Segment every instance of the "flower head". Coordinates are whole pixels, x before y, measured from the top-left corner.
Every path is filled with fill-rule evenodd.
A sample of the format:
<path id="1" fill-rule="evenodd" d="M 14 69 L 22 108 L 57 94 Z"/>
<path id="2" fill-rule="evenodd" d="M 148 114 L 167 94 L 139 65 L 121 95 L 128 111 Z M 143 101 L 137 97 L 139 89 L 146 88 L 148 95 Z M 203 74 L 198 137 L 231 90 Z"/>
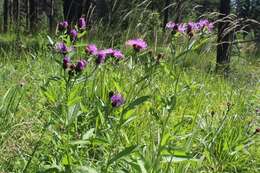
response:
<path id="1" fill-rule="evenodd" d="M 133 47 L 135 51 L 139 52 L 139 51 L 147 48 L 147 43 L 142 39 L 131 39 L 133 40 L 128 40 L 126 43 L 126 45 L 132 46 Z"/>
<path id="2" fill-rule="evenodd" d="M 187 24 L 186 23 L 182 23 L 178 25 L 178 32 L 183 33 L 185 33 L 187 30 Z"/>
<path id="3" fill-rule="evenodd" d="M 58 29 L 59 31 L 63 31 L 68 28 L 68 24 L 69 25 L 67 21 L 62 21 L 64 22 L 60 22 L 58 25 Z"/>
<path id="4" fill-rule="evenodd" d="M 112 56 L 118 59 L 122 59 L 124 56 L 120 50 L 113 50 Z"/>
<path id="5" fill-rule="evenodd" d="M 90 44 L 86 46 L 85 51 L 87 53 L 92 55 L 96 55 L 98 50 L 95 44 Z"/>
<path id="6" fill-rule="evenodd" d="M 55 44 L 55 49 L 59 52 L 63 54 L 65 54 L 69 52 L 70 50 L 66 45 L 64 42 L 59 42 Z"/>
<path id="7" fill-rule="evenodd" d="M 84 70 L 87 64 L 87 61 L 83 60 L 79 60 L 77 63 L 76 68 L 75 67 L 76 72 L 80 72 Z"/>
<path id="8" fill-rule="evenodd" d="M 69 32 L 71 38 L 73 39 L 71 40 L 75 41 L 77 38 L 78 34 L 76 30 L 74 29 L 70 30 L 70 34 Z"/>
<path id="9" fill-rule="evenodd" d="M 97 64 L 101 64 L 104 63 L 104 62 L 106 58 L 106 54 L 103 50 L 99 50 L 101 51 L 98 51 L 96 55 L 97 57 L 96 62 Z"/>
<path id="10" fill-rule="evenodd" d="M 166 24 L 166 28 L 171 30 L 175 30 L 179 27 L 178 26 L 175 22 L 171 21 Z"/>
<path id="11" fill-rule="evenodd" d="M 112 91 L 109 95 L 111 103 L 113 107 L 117 107 L 121 106 L 124 102 L 123 96 L 119 93 L 113 92 Z"/>
<path id="12" fill-rule="evenodd" d="M 200 27 L 200 29 L 203 29 L 201 30 L 206 29 L 210 32 L 212 32 L 213 28 L 214 28 L 214 24 L 208 20 L 207 19 L 203 19 L 199 21 L 198 24 Z"/>
<path id="13" fill-rule="evenodd" d="M 85 18 L 83 17 L 81 17 L 78 22 L 78 25 L 79 29 L 85 29 L 87 25 L 86 22 Z"/>
<path id="14" fill-rule="evenodd" d="M 114 50 L 111 48 L 106 49 L 102 50 L 106 55 L 107 56 L 111 56 L 113 54 Z"/>
<path id="15" fill-rule="evenodd" d="M 211 22 L 206 26 L 209 32 L 212 32 L 214 28 L 214 24 Z"/>
<path id="16" fill-rule="evenodd" d="M 69 57 L 65 56 L 63 60 L 63 68 L 66 69 L 68 68 L 69 64 L 71 61 Z"/>

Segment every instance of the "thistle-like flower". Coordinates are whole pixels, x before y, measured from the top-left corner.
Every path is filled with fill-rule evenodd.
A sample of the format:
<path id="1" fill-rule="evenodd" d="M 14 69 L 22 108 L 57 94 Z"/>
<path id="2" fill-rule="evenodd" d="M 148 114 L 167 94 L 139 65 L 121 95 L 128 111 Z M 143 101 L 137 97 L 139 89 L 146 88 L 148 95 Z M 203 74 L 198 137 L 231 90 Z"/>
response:
<path id="1" fill-rule="evenodd" d="M 123 96 L 119 93 L 115 92 L 110 92 L 109 95 L 110 100 L 112 105 L 112 107 L 118 107 L 122 105 L 123 105 L 124 101 L 124 100 Z"/>
<path id="2" fill-rule="evenodd" d="M 81 30 L 86 29 L 87 24 L 85 18 L 83 17 L 81 17 L 78 22 L 78 26 L 80 30 L 81 28 Z"/>
<path id="3" fill-rule="evenodd" d="M 64 22 L 60 22 L 58 25 L 58 29 L 59 31 L 63 31 L 67 29 L 69 25 L 67 21 L 62 21 Z"/>
<path id="4" fill-rule="evenodd" d="M 139 52 L 139 51 L 147 48 L 147 43 L 142 39 L 131 39 L 133 40 L 128 40 L 126 43 L 126 45 L 132 46 L 133 47 L 135 51 Z"/>
<path id="5" fill-rule="evenodd" d="M 55 44 L 55 50 L 60 53 L 65 54 L 66 54 L 70 51 L 70 47 L 69 49 L 64 42 L 59 42 Z"/>
<path id="6" fill-rule="evenodd" d="M 79 60 L 76 65 L 76 69 L 75 67 L 76 72 L 82 72 L 85 68 L 87 64 L 87 61 L 83 60 Z"/>
<path id="7" fill-rule="evenodd" d="M 75 41 L 76 40 L 78 36 L 78 32 L 74 29 L 70 30 L 70 33 L 69 33 L 72 40 Z"/>
<path id="8" fill-rule="evenodd" d="M 90 44 L 85 47 L 85 52 L 88 54 L 92 55 L 96 55 L 98 51 L 98 50 L 95 44 Z"/>
<path id="9" fill-rule="evenodd" d="M 112 57 L 115 57 L 117 59 L 122 59 L 124 56 L 120 50 L 113 50 Z"/>
<path id="10" fill-rule="evenodd" d="M 63 60 L 63 68 L 66 69 L 69 67 L 69 64 L 71 61 L 69 57 L 65 56 Z"/>
<path id="11" fill-rule="evenodd" d="M 97 56 L 96 63 L 99 64 L 103 64 L 105 61 L 106 57 L 106 53 L 102 50 L 100 51 L 98 51 L 96 55 Z"/>

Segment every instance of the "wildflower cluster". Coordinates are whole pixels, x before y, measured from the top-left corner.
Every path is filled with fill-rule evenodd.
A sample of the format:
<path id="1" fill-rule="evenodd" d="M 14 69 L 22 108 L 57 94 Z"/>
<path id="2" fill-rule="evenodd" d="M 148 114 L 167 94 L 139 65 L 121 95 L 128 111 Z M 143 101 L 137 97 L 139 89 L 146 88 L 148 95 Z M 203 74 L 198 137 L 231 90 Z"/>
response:
<path id="1" fill-rule="evenodd" d="M 176 23 L 172 21 L 171 21 L 166 24 L 166 28 L 175 32 L 184 33 L 185 33 L 190 37 L 191 37 L 195 34 L 193 33 L 204 31 L 208 32 L 212 32 L 213 28 L 214 28 L 214 24 L 208 20 L 207 19 L 203 19 L 197 22 L 180 23 Z"/>
<path id="2" fill-rule="evenodd" d="M 78 36 L 79 32 L 84 31 L 87 27 L 87 23 L 84 17 L 81 17 L 78 21 L 77 25 L 73 28 L 71 28 L 68 22 L 69 21 L 64 21 L 59 23 L 57 27 L 57 32 L 60 33 L 66 33 L 66 35 L 69 35 L 71 39 L 71 41 L 75 42 L 78 38 Z"/>
<path id="3" fill-rule="evenodd" d="M 102 64 L 109 58 L 114 58 L 117 62 L 125 57 L 121 50 L 112 48 L 98 48 L 96 44 L 91 43 L 87 44 L 84 49 L 85 53 L 85 57 L 81 55 L 81 58 L 73 62 L 72 55 L 77 55 L 72 52 L 82 52 L 78 50 L 82 47 L 79 45 L 77 45 L 77 42 L 81 36 L 87 32 L 84 32 L 88 25 L 88 23 L 82 16 L 77 22 L 76 26 L 72 27 L 70 25 L 67 21 L 60 22 L 57 27 L 57 33 L 62 41 L 56 42 L 55 47 L 56 52 L 62 55 L 63 59 L 62 60 L 62 67 L 71 77 L 77 74 L 81 74 L 84 70 L 94 57 L 94 62 L 97 66 Z M 135 52 L 140 52 L 148 47 L 147 43 L 141 38 L 132 39 L 127 41 L 125 46 L 131 46 Z M 120 93 L 116 92 L 109 92 L 109 99 L 111 103 L 112 107 L 118 107 L 124 104 L 124 98 Z"/>
<path id="4" fill-rule="evenodd" d="M 92 55 L 96 57 L 96 62 L 97 64 L 101 64 L 105 62 L 106 58 L 111 57 L 113 57 L 117 59 L 118 60 L 122 59 L 124 57 L 123 53 L 119 50 L 110 48 L 106 49 L 98 49 L 96 45 L 94 44 L 89 44 L 85 47 L 85 51 L 88 55 Z"/>
<path id="5" fill-rule="evenodd" d="M 78 21 L 77 25 L 75 27 L 71 28 L 70 24 L 66 21 L 60 22 L 57 27 L 57 33 L 59 33 L 62 39 L 62 41 L 56 43 L 55 46 L 55 50 L 59 53 L 63 55 L 63 69 L 68 71 L 71 75 L 76 73 L 76 74 L 84 70 L 84 69 L 87 65 L 89 61 L 82 58 L 75 63 L 72 63 L 71 57 L 69 57 L 69 53 L 76 51 L 76 47 L 80 47 L 81 46 L 76 46 L 77 40 L 79 39 L 78 35 L 84 33 L 81 31 L 84 31 L 87 27 L 87 22 L 82 16 Z M 94 44 L 86 44 L 85 49 L 86 57 L 90 56 L 94 56 L 95 58 L 95 63 L 98 65 L 103 64 L 106 60 L 107 58 L 111 57 L 117 59 L 115 60 L 120 60 L 124 58 L 124 55 L 120 50 L 111 48 L 104 49 L 96 48 L 98 47 Z M 134 39 L 126 42 L 126 45 L 129 45 L 133 47 L 135 51 L 139 52 L 139 51 L 144 49 L 147 48 L 147 44 L 144 40 L 140 39 Z M 70 38 L 69 41 L 65 38 Z"/>

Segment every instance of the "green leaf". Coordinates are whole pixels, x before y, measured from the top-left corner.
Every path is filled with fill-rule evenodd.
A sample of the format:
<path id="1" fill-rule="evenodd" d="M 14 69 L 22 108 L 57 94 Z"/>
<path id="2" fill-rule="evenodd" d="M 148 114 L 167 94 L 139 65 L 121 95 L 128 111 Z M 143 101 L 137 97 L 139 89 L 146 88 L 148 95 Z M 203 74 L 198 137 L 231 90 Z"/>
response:
<path id="1" fill-rule="evenodd" d="M 82 98 L 81 96 L 77 96 L 72 98 L 71 97 L 69 98 L 68 105 L 70 107 L 81 102 Z"/>
<path id="2" fill-rule="evenodd" d="M 52 40 L 50 36 L 47 35 L 48 40 L 51 45 L 54 45 L 54 41 Z"/>
<path id="3" fill-rule="evenodd" d="M 73 145 L 85 145 L 91 143 L 87 140 L 77 140 L 75 141 L 71 141 L 70 144 Z"/>
<path id="4" fill-rule="evenodd" d="M 134 145 L 126 148 L 122 151 L 117 154 L 110 160 L 109 160 L 107 164 L 109 165 L 121 158 L 131 154 L 137 147 L 139 145 Z"/>
<path id="5" fill-rule="evenodd" d="M 124 114 L 128 112 L 128 111 L 133 109 L 139 105 L 147 101 L 150 97 L 151 96 L 143 96 L 141 97 L 140 97 L 135 100 L 128 105 L 128 107 L 123 110 L 122 114 Z"/>
<path id="6" fill-rule="evenodd" d="M 147 173 L 147 170 L 146 169 L 143 161 L 139 159 L 137 162 L 140 168 L 142 173 Z"/>
<path id="7" fill-rule="evenodd" d="M 83 140 L 87 140 L 94 136 L 94 134 L 95 128 L 92 128 L 86 132 L 83 136 Z"/>
<path id="8" fill-rule="evenodd" d="M 168 156 L 163 156 L 162 158 L 163 160 L 161 161 L 166 162 L 179 162 L 188 161 L 192 161 L 196 162 L 200 160 L 199 159 L 195 159 L 190 157 L 180 157 L 173 155 L 166 155 Z"/>
<path id="9" fill-rule="evenodd" d="M 97 173 L 99 172 L 95 169 L 91 167 L 87 166 L 82 166 L 75 168 L 75 173 Z"/>

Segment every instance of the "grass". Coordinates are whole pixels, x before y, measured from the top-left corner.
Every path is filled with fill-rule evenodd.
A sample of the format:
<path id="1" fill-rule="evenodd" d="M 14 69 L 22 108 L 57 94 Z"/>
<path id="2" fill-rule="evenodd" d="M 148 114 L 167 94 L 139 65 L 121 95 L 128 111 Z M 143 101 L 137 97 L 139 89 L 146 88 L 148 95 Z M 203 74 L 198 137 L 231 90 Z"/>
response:
<path id="1" fill-rule="evenodd" d="M 214 49 L 208 52 L 189 52 L 181 57 L 181 61 L 176 65 L 168 47 L 156 47 L 156 51 L 165 53 L 165 57 L 158 63 L 152 59 L 157 55 L 152 55 L 147 51 L 136 55 L 128 49 L 122 48 L 126 54 L 126 58 L 118 63 L 109 61 L 97 68 L 95 64 L 91 62 L 82 74 L 68 82 L 68 75 L 62 71 L 60 62 L 62 57 L 45 47 L 35 52 L 21 51 L 17 60 L 17 51 L 5 52 L 2 57 L 0 76 L 1 85 L 0 120 L 0 172 L 149 172 L 241 172 L 256 173 L 260 171 L 260 165 L 259 134 L 254 133 L 259 124 L 259 116 L 256 112 L 260 104 L 260 80 L 259 61 L 236 56 L 232 57 L 231 71 L 229 76 L 224 77 L 213 72 L 214 66 Z M 118 108 L 112 107 L 108 97 L 109 91 L 119 91 L 125 99 L 125 104 Z M 78 52 L 77 57 L 83 56 L 83 52 Z M 113 43 L 114 47 L 120 47 Z"/>

